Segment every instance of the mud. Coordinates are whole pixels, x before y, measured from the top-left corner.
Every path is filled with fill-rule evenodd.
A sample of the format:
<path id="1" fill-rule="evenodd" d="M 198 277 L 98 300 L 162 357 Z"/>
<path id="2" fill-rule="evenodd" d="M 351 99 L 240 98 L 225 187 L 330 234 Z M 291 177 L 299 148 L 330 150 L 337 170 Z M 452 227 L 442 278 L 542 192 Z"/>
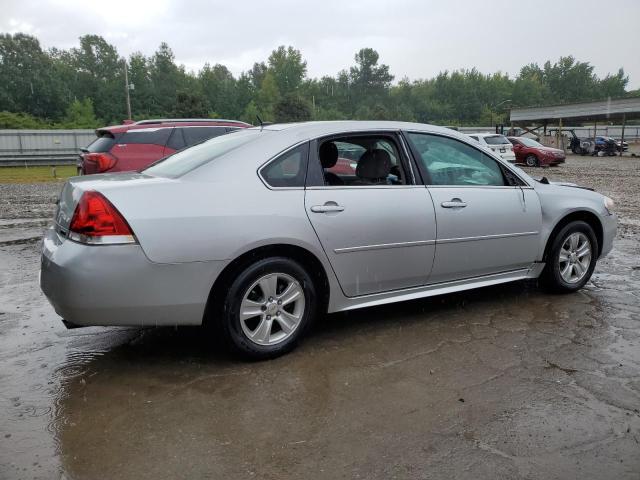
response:
<path id="1" fill-rule="evenodd" d="M 156 478 L 381 478 L 638 479 L 640 470 L 640 163 L 638 159 L 570 158 L 567 165 L 532 173 L 592 186 L 617 200 L 621 228 L 612 254 L 599 263 L 593 279 L 583 291 L 566 297 L 544 294 L 532 283 L 520 283 L 324 317 L 302 345 L 290 355 L 269 362 L 247 363 L 231 357 L 199 328 L 134 329 L 100 328 L 66 330 L 38 289 L 38 231 L 51 210 L 50 193 L 39 186 L 20 192 L 31 199 L 18 205 L 2 200 L 0 229 L 0 478 Z"/>

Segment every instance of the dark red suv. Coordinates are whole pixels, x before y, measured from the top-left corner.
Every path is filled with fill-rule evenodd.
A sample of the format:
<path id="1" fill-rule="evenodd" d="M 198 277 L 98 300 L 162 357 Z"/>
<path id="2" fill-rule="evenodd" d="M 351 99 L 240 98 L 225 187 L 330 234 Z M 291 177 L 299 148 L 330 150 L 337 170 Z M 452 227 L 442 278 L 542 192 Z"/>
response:
<path id="1" fill-rule="evenodd" d="M 137 171 L 166 156 L 197 143 L 238 129 L 252 126 L 241 121 L 210 119 L 161 119 L 159 120 L 146 120 L 115 126 L 101 128 L 96 130 L 97 139 L 81 151 L 78 166 L 78 175 L 110 172 Z"/>

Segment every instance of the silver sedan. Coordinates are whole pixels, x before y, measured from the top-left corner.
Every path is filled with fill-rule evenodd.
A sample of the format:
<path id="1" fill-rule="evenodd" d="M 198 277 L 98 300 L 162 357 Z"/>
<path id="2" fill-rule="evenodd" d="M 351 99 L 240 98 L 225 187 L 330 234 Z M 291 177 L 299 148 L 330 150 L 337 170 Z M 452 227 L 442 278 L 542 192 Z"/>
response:
<path id="1" fill-rule="evenodd" d="M 579 186 L 536 180 L 467 137 L 452 130 L 423 124 L 349 121 L 274 125 L 244 130 L 216 138 L 177 153 L 143 171 L 72 178 L 63 186 L 53 227 L 44 236 L 40 286 L 67 326 L 114 325 L 142 326 L 215 324 L 230 346 L 249 356 L 264 358 L 284 353 L 294 347 L 318 314 L 360 308 L 538 277 L 549 290 L 574 293 L 589 280 L 598 259 L 610 252 L 617 227 L 611 199 Z"/>

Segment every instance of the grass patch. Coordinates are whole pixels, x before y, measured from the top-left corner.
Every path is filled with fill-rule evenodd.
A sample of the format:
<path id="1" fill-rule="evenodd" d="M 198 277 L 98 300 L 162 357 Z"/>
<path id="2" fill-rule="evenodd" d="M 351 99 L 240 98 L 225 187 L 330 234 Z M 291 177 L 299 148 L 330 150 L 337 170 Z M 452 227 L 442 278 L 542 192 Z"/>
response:
<path id="1" fill-rule="evenodd" d="M 77 168 L 74 164 L 54 167 L 46 166 L 20 167 L 0 167 L 0 183 L 33 183 L 61 181 L 73 176 L 77 175 Z"/>

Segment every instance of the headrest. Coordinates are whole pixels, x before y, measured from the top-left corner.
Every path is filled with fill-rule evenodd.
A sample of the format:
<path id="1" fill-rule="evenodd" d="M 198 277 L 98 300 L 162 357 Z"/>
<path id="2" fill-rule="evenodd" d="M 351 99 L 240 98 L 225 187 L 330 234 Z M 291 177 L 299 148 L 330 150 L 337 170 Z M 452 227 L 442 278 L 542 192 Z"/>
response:
<path id="1" fill-rule="evenodd" d="M 336 145 L 332 142 L 324 142 L 320 147 L 319 151 L 319 155 L 322 167 L 325 169 L 331 168 L 336 165 L 338 158 L 338 150 Z"/>
<path id="2" fill-rule="evenodd" d="M 390 172 L 391 166 L 391 160 L 387 151 L 380 149 L 366 151 L 359 159 L 356 170 L 356 175 L 360 178 L 370 180 L 377 180 L 386 178 Z"/>

